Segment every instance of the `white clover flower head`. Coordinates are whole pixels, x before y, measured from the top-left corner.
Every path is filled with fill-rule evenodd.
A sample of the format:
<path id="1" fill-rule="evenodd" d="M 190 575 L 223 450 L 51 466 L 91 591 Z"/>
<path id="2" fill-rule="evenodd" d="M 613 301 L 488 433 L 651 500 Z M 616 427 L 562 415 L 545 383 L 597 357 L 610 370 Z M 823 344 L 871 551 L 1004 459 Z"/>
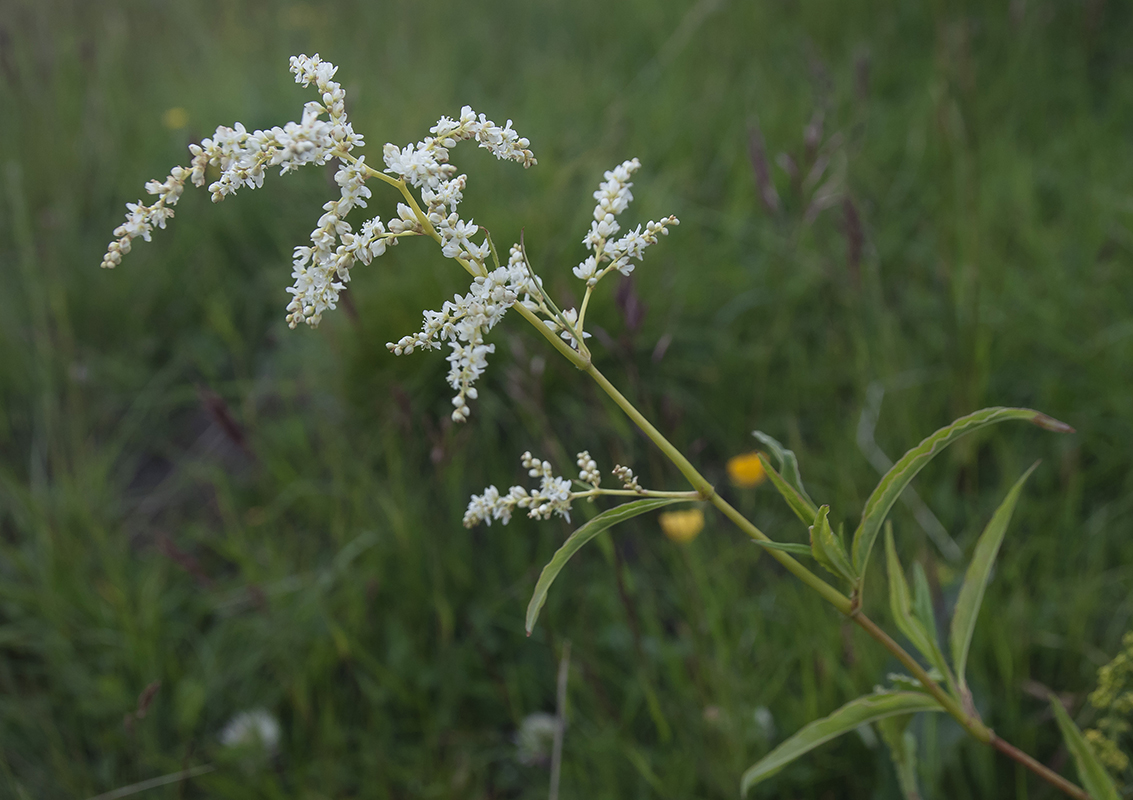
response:
<path id="1" fill-rule="evenodd" d="M 281 727 L 276 717 L 262 707 L 238 713 L 232 717 L 221 732 L 219 738 L 222 745 L 232 748 L 258 746 L 270 754 L 277 751 L 281 735 Z"/>
<path id="2" fill-rule="evenodd" d="M 531 478 L 540 478 L 540 488 L 530 491 L 520 486 L 511 486 L 506 495 L 501 495 L 496 486 L 490 486 L 480 495 L 472 495 L 463 520 L 464 526 L 470 528 L 482 522 L 490 525 L 493 520 L 499 520 L 506 526 L 516 508 L 526 509 L 530 518 L 539 519 L 549 519 L 556 514 L 570 521 L 570 505 L 575 496 L 571 490 L 571 481 L 555 475 L 550 463 L 536 458 L 528 451 L 521 456 L 521 463 Z"/>
<path id="3" fill-rule="evenodd" d="M 550 757 L 554 739 L 560 723 L 556 716 L 545 712 L 538 712 L 527 715 L 522 721 L 516 735 L 516 758 L 522 764 L 529 766 L 547 763 Z"/>

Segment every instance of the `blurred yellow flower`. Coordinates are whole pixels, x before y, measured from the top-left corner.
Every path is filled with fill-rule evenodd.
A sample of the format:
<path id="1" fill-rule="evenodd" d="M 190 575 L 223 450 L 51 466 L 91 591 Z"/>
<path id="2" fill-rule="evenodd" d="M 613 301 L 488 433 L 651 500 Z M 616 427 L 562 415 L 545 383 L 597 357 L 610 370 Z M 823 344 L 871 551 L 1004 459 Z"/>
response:
<path id="1" fill-rule="evenodd" d="M 705 519 L 703 511 L 697 508 L 687 510 L 664 512 L 660 514 L 659 519 L 660 525 L 666 537 L 673 541 L 680 543 L 685 543 L 694 539 L 704 527 Z"/>
<path id="2" fill-rule="evenodd" d="M 189 119 L 189 115 L 186 109 L 181 107 L 173 107 L 165 111 L 162 115 L 162 124 L 167 128 L 171 130 L 179 130 L 187 126 Z"/>
<path id="3" fill-rule="evenodd" d="M 734 485 L 745 488 L 757 486 L 766 480 L 766 474 L 760 461 L 758 452 L 754 451 L 733 457 L 726 463 L 726 469 L 731 480 Z"/>

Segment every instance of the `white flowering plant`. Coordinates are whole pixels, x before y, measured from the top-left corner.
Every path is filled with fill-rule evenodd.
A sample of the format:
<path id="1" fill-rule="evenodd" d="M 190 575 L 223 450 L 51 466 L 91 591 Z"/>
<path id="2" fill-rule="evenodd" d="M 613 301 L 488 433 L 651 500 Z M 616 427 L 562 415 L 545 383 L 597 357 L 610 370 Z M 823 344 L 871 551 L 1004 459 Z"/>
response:
<path id="1" fill-rule="evenodd" d="M 594 517 L 570 535 L 540 575 L 528 608 L 526 626 L 530 634 L 553 582 L 576 551 L 614 524 L 674 503 L 709 503 L 785 568 L 890 652 L 908 672 L 889 676 L 889 685 L 852 701 L 787 738 L 747 770 L 740 781 L 743 793 L 830 738 L 875 722 L 890 750 L 904 793 L 916 797 L 915 746 L 907 723 L 916 712 L 944 712 L 954 717 L 969 735 L 1011 758 L 1072 798 L 1117 798 L 1113 780 L 1057 700 L 1051 705 L 1085 788 L 1077 786 L 1001 738 L 980 717 L 965 678 L 965 665 L 983 595 L 1015 505 L 1033 467 L 1016 482 L 980 537 L 953 612 L 945 657 L 922 573 L 915 571 L 911 589 L 897 555 L 887 512 L 933 456 L 964 435 L 1006 420 L 1022 420 L 1059 433 L 1072 428 L 1039 412 L 1023 408 L 987 408 L 965 416 L 932 434 L 895 463 L 871 494 L 849 543 L 829 523 L 830 508 L 811 501 L 793 453 L 762 432 L 755 432 L 769 454 L 760 456 L 764 470 L 791 509 L 811 531 L 809 543 L 774 541 L 726 501 L 688 459 L 595 367 L 587 341 L 587 310 L 597 285 L 612 273 L 631 274 L 647 249 L 679 223 L 674 215 L 624 231 L 619 220 L 632 201 L 632 178 L 642 164 L 630 158 L 606 173 L 596 192 L 592 223 L 582 240 L 589 254 L 571 271 L 584 284 L 579 308 L 559 308 L 532 267 L 522 236 L 502 262 L 491 234 L 459 212 L 468 178 L 451 162 L 451 153 L 462 141 L 473 141 L 500 159 L 529 167 L 537 163 L 527 139 L 465 106 L 455 118 L 442 117 L 423 140 L 403 146 L 384 145 L 381 170 L 356 153 L 366 145 L 347 118 L 344 90 L 335 78 L 337 68 L 317 55 L 290 58 L 296 83 L 317 89 L 319 99 L 305 104 L 300 121 L 251 133 L 239 122 L 190 147 L 190 165 L 175 167 L 164 180 L 145 184 L 153 203 L 129 203 L 126 220 L 116 231 L 101 266 L 117 267 L 139 237 L 148 242 L 156 228 L 166 228 L 187 182 L 207 187 L 216 203 L 243 188 L 260 188 L 269 169 L 285 174 L 303 166 L 334 164 L 339 196 L 327 202 L 307 244 L 295 246 L 286 316 L 289 327 L 318 325 L 324 313 L 335 308 L 357 262 L 368 265 L 406 237 L 428 237 L 471 278 L 468 291 L 423 314 L 422 328 L 386 346 L 396 356 L 447 346 L 454 422 L 467 422 L 477 396 L 477 384 L 495 347 L 487 338 L 510 310 L 516 312 L 568 361 L 597 384 L 677 468 L 692 488 L 679 490 L 646 489 L 629 466 L 617 465 L 612 470 L 620 488 L 603 487 L 599 465 L 586 450 L 577 455 L 578 478 L 561 477 L 549 463 L 525 451 L 520 461 L 538 488 L 489 486 L 469 500 L 463 525 L 507 523 L 518 510 L 535 519 L 570 518 L 573 502 L 603 497 L 623 501 Z M 874 544 L 883 530 L 892 620 L 920 658 L 893 639 L 865 613 L 865 575 Z M 395 215 L 385 220 L 369 211 L 373 181 L 386 184 L 400 194 Z M 831 584 L 795 557 L 810 558 L 835 577 Z M 346 220 L 354 209 L 366 209 L 370 217 L 356 227 Z"/>

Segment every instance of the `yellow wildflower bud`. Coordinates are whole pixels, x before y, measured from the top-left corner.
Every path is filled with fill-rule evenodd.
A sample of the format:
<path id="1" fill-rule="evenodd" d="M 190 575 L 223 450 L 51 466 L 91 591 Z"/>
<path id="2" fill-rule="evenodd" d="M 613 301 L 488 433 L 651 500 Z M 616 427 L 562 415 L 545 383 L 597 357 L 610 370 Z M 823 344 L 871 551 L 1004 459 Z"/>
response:
<path id="1" fill-rule="evenodd" d="M 705 525 L 705 519 L 702 509 L 696 508 L 687 510 L 664 512 L 660 514 L 659 519 L 660 525 L 666 537 L 675 542 L 684 543 L 691 541 L 698 535 Z"/>
<path id="2" fill-rule="evenodd" d="M 753 451 L 748 453 L 732 457 L 727 463 L 726 467 L 729 477 L 734 485 L 744 488 L 750 488 L 758 485 L 766 480 L 766 474 L 760 461 L 758 452 Z"/>

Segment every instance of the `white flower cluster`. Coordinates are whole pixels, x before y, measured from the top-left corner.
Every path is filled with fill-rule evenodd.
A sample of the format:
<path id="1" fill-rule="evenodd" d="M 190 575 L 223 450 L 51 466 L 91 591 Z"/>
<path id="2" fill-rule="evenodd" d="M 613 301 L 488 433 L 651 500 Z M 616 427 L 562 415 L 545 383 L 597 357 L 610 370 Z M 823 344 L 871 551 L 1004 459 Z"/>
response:
<path id="1" fill-rule="evenodd" d="M 307 86 L 313 82 L 321 93 L 322 103 L 307 102 L 300 122 L 249 133 L 242 124 L 236 122 L 235 127 L 218 127 L 213 136 L 189 147 L 192 158 L 189 168 L 176 166 L 164 182 L 149 181 L 145 191 L 158 197 L 154 204 L 130 203 L 125 223 L 115 230 L 116 241 L 111 243 L 101 265 L 106 268 L 116 267 L 130 250 L 132 240 L 139 237 L 149 242 L 154 227 L 164 228 L 188 179 L 196 186 L 204 186 L 207 167 L 219 167 L 220 177 L 208 187 L 215 203 L 242 187 L 257 188 L 262 185 L 265 167 L 279 166 L 282 174 L 309 163 L 323 164 L 333 157 L 341 157 L 363 143 L 362 137 L 354 133 L 344 111 L 344 91 L 333 79 L 336 67 L 316 56 L 296 56 L 291 58 L 291 69 L 298 83 Z M 328 114 L 330 120 L 322 119 L 322 113 Z"/>
<path id="2" fill-rule="evenodd" d="M 646 247 L 656 242 L 659 235 L 668 235 L 667 226 L 680 224 L 674 215 L 658 221 L 649 221 L 643 230 L 641 225 L 619 238 L 611 240 L 621 229 L 615 218 L 627 208 L 632 199 L 630 176 L 641 166 L 637 158 L 624 162 L 615 169 L 604 174 L 605 179 L 593 196 L 597 201 L 590 230 L 582 242 L 594 253 L 572 269 L 575 275 L 592 287 L 609 272 L 616 270 L 627 276 L 635 269 L 631 259 L 641 260 Z"/>
<path id="3" fill-rule="evenodd" d="M 421 191 L 426 217 L 442 238 L 442 253 L 449 258 L 459 258 L 478 265 L 482 269 L 491 249 L 488 242 L 472 243 L 470 238 L 480 230 L 471 220 L 463 221 L 456 212 L 467 180 L 467 175 L 458 174 L 455 166 L 449 162 L 449 151 L 460 141 L 474 139 L 499 159 L 515 161 L 527 168 L 537 163 L 526 138 L 520 137 L 511 127 L 511 119 L 502 127 L 464 105 L 458 119 L 443 117 L 430 130 L 433 136 L 402 148 L 386 143 L 383 153 L 386 170 Z"/>
<path id="4" fill-rule="evenodd" d="M 550 463 L 533 457 L 529 451 L 524 453 L 521 459 L 522 466 L 527 469 L 530 477 L 541 479 L 540 489 L 530 491 L 520 486 L 512 486 L 503 496 L 494 485 L 489 487 L 480 495 L 473 495 L 463 519 L 464 526 L 470 528 L 482 522 L 489 524 L 495 519 L 507 524 L 516 508 L 527 509 L 529 518 L 548 519 L 555 513 L 570 521 L 570 504 L 574 496 L 571 491 L 571 481 L 555 476 Z M 580 452 L 579 461 L 583 460 Z"/>
<path id="5" fill-rule="evenodd" d="M 473 279 L 467 294 L 454 296 L 454 300 L 445 302 L 440 311 L 425 310 L 422 331 L 402 337 L 397 343 L 387 343 L 387 348 L 396 355 L 409 354 L 418 348 L 439 349 L 444 341 L 451 347 L 448 383 L 458 392 L 453 398 L 452 420 L 459 422 L 467 421 L 470 412 L 466 401 L 478 397 L 474 384 L 487 367 L 486 355 L 494 351 L 494 345 L 485 343 L 485 336 L 503 317 L 508 309 L 523 295 L 537 294 L 539 290 L 532 285 L 529 274 L 520 257 L 518 263 L 514 258 L 505 266 Z M 519 248 L 513 247 L 513 257 Z"/>

